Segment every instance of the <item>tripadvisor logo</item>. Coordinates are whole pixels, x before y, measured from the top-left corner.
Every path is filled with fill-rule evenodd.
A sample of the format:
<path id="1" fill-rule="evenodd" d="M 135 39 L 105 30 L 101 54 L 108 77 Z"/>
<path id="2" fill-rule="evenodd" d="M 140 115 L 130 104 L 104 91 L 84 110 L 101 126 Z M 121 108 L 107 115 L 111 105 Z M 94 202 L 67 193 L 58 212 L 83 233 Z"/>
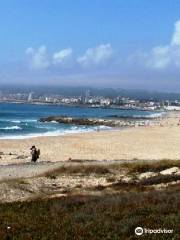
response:
<path id="1" fill-rule="evenodd" d="M 173 229 L 160 229 L 162 228 L 156 229 L 149 229 L 140 227 L 136 227 L 135 230 L 135 234 L 139 236 L 143 234 L 171 234 L 173 233 Z"/>
<path id="2" fill-rule="evenodd" d="M 138 235 L 142 235 L 143 233 L 143 228 L 141 227 L 136 227 L 135 230 L 135 234 Z"/>

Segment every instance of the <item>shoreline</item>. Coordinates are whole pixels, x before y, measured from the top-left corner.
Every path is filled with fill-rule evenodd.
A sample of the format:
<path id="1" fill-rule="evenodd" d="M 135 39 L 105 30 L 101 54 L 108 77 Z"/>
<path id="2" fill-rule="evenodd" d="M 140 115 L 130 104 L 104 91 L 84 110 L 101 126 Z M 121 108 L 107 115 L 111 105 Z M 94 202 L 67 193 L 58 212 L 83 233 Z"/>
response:
<path id="1" fill-rule="evenodd" d="M 104 125 L 102 122 L 102 125 L 78 125 L 71 123 L 76 127 L 82 127 L 82 129 L 74 130 L 70 129 L 62 131 L 59 129 L 55 131 L 50 131 L 42 133 L 31 133 L 24 135 L 23 134 L 19 135 L 10 135 L 0 136 L 0 141 L 3 140 L 16 140 L 27 139 L 43 137 L 55 137 L 67 135 L 71 135 L 83 133 L 106 131 L 114 131 L 123 130 L 129 128 L 143 127 L 155 125 L 158 125 L 162 119 L 166 118 L 169 115 L 165 112 L 161 112 L 161 116 L 153 117 L 137 117 L 139 118 L 133 117 L 117 117 L 110 119 L 107 120 L 111 121 L 115 121 L 113 122 L 121 121 L 121 124 L 118 126 Z M 87 127 L 87 129 L 83 129 L 83 127 Z M 104 119 L 102 118 L 102 120 L 106 120 Z M 55 123 L 59 124 L 58 122 Z M 158 113 L 153 113 L 156 114 Z M 94 118 L 90 119 L 91 120 Z"/>
<path id="2" fill-rule="evenodd" d="M 75 133 L 58 136 L 45 136 L 22 139 L 0 139 L 1 150 L 0 159 L 0 164 L 5 165 L 15 163 L 30 162 L 30 147 L 35 144 L 41 151 L 41 155 L 39 161 L 49 161 L 53 162 L 62 161 L 67 161 L 69 158 L 83 160 L 97 160 L 101 161 L 106 160 L 108 161 L 113 160 L 131 160 L 135 159 L 140 160 L 145 160 L 180 159 L 180 130 L 179 132 L 180 113 L 174 112 L 158 121 L 157 125 L 124 128 L 87 132 Z"/>
<path id="3" fill-rule="evenodd" d="M 102 125 L 98 127 L 104 127 L 108 129 L 101 129 L 97 130 L 93 129 L 89 129 L 86 131 L 81 130 L 76 132 L 70 132 L 55 133 L 58 131 L 51 132 L 39 133 L 39 136 L 38 133 L 31 134 L 25 135 L 16 135 L 14 136 L 12 135 L 8 137 L 7 136 L 1 137 L 0 136 L 0 141 L 3 140 L 14 140 L 31 139 L 36 138 L 51 137 L 55 137 L 78 134 L 85 133 L 97 132 L 102 131 L 113 131 L 122 130 L 123 128 L 124 127 L 119 128 L 121 127 L 115 129 L 115 128 Z"/>

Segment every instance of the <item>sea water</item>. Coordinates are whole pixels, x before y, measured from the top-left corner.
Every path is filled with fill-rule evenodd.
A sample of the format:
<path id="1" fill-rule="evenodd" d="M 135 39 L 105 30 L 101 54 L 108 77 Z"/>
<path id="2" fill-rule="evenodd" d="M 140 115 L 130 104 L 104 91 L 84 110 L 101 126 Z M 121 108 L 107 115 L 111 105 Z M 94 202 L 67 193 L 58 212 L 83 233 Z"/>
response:
<path id="1" fill-rule="evenodd" d="M 49 105 L 26 104 L 4 103 L 0 103 L 0 138 L 7 139 L 14 139 L 41 136 L 55 136 L 64 134 L 73 133 L 93 131 L 101 129 L 105 130 L 110 128 L 106 126 L 83 126 L 68 124 L 60 124 L 55 122 L 45 123 L 39 122 L 40 117 L 44 117 L 62 115 L 74 117 L 85 118 L 108 118 L 108 116 L 136 117 L 152 117 L 160 116 L 161 112 L 144 111 L 132 110 L 125 110 L 105 108 L 97 108 L 79 107 L 71 106 Z"/>

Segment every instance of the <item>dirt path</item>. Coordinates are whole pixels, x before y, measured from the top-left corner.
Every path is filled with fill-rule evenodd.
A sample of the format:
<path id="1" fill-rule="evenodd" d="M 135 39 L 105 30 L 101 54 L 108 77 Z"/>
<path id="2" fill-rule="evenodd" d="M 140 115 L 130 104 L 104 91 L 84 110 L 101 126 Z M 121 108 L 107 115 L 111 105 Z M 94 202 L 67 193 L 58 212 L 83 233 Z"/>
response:
<path id="1" fill-rule="evenodd" d="M 26 178 L 35 177 L 40 175 L 49 171 L 51 171 L 63 166 L 68 166 L 97 165 L 102 165 L 119 164 L 131 162 L 140 162 L 140 160 L 133 160 L 129 161 L 125 160 L 121 160 L 103 161 L 96 161 L 98 160 L 90 161 L 83 161 L 73 160 L 75 161 L 63 162 L 65 161 L 53 162 L 46 162 L 44 161 L 36 163 L 23 163 L 7 165 L 0 165 L 0 181 L 16 179 L 21 178 Z M 151 162 L 147 160 L 146 160 L 146 162 Z"/>
<path id="2" fill-rule="evenodd" d="M 5 180 L 15 179 L 20 178 L 27 178 L 36 176 L 41 174 L 47 171 L 52 170 L 60 166 L 61 165 L 59 162 L 55 163 L 45 162 L 40 162 L 38 163 L 24 163 L 8 165 L 1 165 L 0 168 L 0 181 Z"/>

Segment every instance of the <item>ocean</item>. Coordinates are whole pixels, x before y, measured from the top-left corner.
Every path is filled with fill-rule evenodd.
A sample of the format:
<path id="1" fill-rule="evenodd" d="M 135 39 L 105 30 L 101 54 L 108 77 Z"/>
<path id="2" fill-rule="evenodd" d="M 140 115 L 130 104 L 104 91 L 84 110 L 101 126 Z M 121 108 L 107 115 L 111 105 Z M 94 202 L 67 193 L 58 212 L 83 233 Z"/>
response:
<path id="1" fill-rule="evenodd" d="M 72 106 L 46 105 L 24 104 L 6 103 L 0 103 L 0 139 L 17 139 L 30 137 L 45 136 L 56 136 L 71 133 L 85 132 L 92 131 L 96 131 L 100 129 L 105 130 L 111 128 L 106 126 L 80 126 L 55 123 L 56 122 L 48 123 L 42 123 L 38 121 L 41 117 L 45 117 L 57 115 L 63 115 L 75 117 L 96 118 L 107 118 L 111 115 L 116 115 L 124 117 L 155 117 L 161 114 L 160 112 L 130 110 L 109 109 L 101 108 L 76 107 Z"/>

